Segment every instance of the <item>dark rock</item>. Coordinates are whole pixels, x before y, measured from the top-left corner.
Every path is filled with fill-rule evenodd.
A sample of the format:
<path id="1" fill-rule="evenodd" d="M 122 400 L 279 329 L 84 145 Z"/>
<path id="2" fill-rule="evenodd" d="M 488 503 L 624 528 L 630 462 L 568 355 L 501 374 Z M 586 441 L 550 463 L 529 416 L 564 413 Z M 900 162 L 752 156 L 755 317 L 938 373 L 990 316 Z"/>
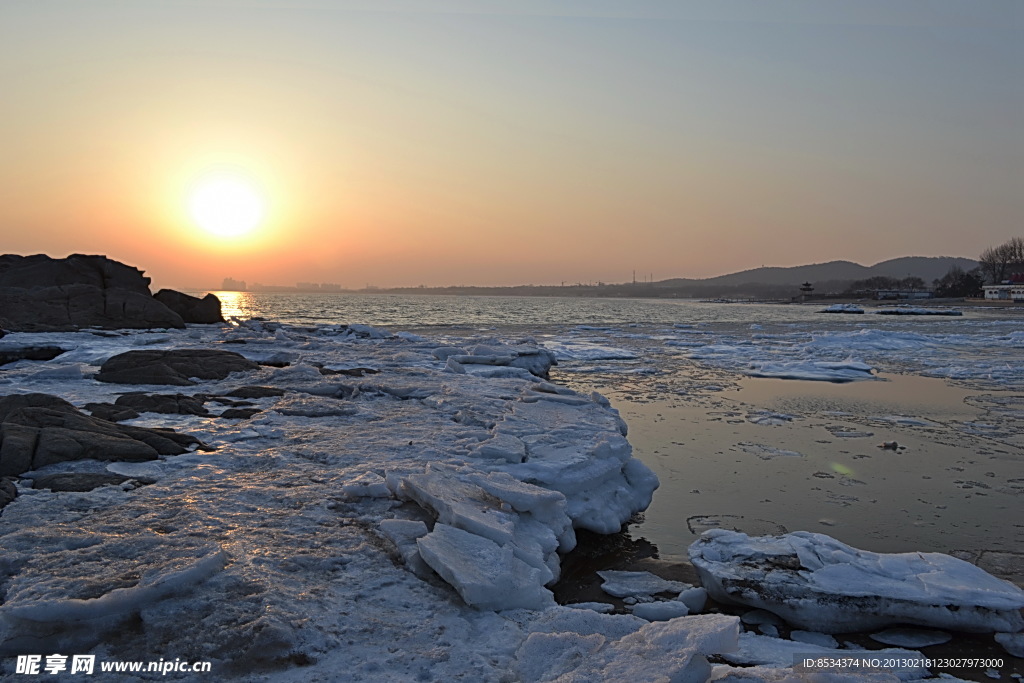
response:
<path id="1" fill-rule="evenodd" d="M 127 481 L 133 481 L 140 485 L 152 484 L 155 480 L 147 478 L 138 478 L 110 473 L 54 473 L 40 476 L 33 480 L 33 489 L 48 489 L 54 492 L 87 492 L 106 485 L 120 485 Z"/>
<path id="2" fill-rule="evenodd" d="M 0 478 L 0 510 L 15 499 L 17 495 L 17 488 L 11 479 L 5 478 Z"/>
<path id="3" fill-rule="evenodd" d="M 37 287 L 56 287 L 74 284 L 88 285 L 102 289 L 115 288 L 149 295 L 150 279 L 143 276 L 142 271 L 100 255 L 87 255 L 75 254 L 62 259 L 55 259 L 43 254 L 24 256 L 7 254 L 0 256 L 0 287 L 30 288 Z"/>
<path id="4" fill-rule="evenodd" d="M 22 347 L 10 346 L 0 347 L 0 365 L 2 365 L 20 360 L 45 361 L 50 360 L 66 352 L 66 349 L 54 346 L 26 346 Z M 0 337 L 4 336 L 0 333 Z"/>
<path id="5" fill-rule="evenodd" d="M 229 419 L 249 419 L 256 414 L 262 412 L 262 410 L 257 408 L 229 408 L 221 413 L 219 417 Z"/>
<path id="6" fill-rule="evenodd" d="M 164 394 L 128 393 L 118 397 L 115 402 L 115 406 L 130 409 L 139 413 L 146 412 L 207 416 L 210 412 L 203 406 L 204 398 L 177 394 L 170 395 Z"/>
<path id="7" fill-rule="evenodd" d="M 5 327 L 14 331 L 68 331 L 86 327 L 119 328 L 185 327 L 182 318 L 150 295 L 149 281 L 140 270 L 98 255 L 73 255 L 61 260 L 39 254 L 32 256 L 0 255 L 0 307 L 6 320 Z"/>
<path id="8" fill-rule="evenodd" d="M 161 455 L 175 455 L 187 452 L 190 446 L 205 447 L 196 437 L 167 430 L 125 426 L 81 413 L 71 404 L 58 397 L 44 394 L 21 394 L 0 397 L 0 475 L 15 475 L 58 462 L 83 459 L 138 461 L 154 460 Z"/>
<path id="9" fill-rule="evenodd" d="M 249 407 L 254 405 L 251 401 L 227 399 L 227 398 L 213 396 L 208 399 L 209 400 L 220 405 L 231 407 Z"/>
<path id="10" fill-rule="evenodd" d="M 187 350 L 141 350 L 125 352 L 109 359 L 101 367 L 96 379 L 104 382 L 128 384 L 163 384 L 187 386 L 196 384 L 189 378 L 208 379 L 224 379 L 233 372 L 254 370 L 259 368 L 258 364 L 246 359 L 239 354 L 227 351 L 199 349 Z"/>
<path id="11" fill-rule="evenodd" d="M 285 395 L 286 391 L 275 387 L 251 386 L 245 386 L 229 392 L 224 396 L 247 399 L 256 399 L 268 397 L 277 397 Z"/>
<path id="12" fill-rule="evenodd" d="M 155 294 L 154 298 L 165 305 L 180 316 L 187 323 L 212 324 L 225 322 L 222 313 L 220 300 L 213 293 L 208 294 L 202 299 L 170 289 L 162 289 Z"/>
<path id="13" fill-rule="evenodd" d="M 137 418 L 141 415 L 132 409 L 110 403 L 88 403 L 83 407 L 87 410 L 95 417 L 109 421 L 116 422 Z"/>

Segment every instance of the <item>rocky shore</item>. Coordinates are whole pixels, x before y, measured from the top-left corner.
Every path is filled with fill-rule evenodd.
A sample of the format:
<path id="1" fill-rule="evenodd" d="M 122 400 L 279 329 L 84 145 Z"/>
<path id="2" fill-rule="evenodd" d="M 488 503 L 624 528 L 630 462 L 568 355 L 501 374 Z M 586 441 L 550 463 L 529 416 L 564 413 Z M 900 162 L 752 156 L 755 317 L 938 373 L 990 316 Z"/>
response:
<path id="1" fill-rule="evenodd" d="M 883 555 L 859 551 L 817 533 L 754 538 L 723 530 L 708 531 L 690 548 L 696 575 L 661 577 L 646 571 L 601 572 L 603 599 L 559 605 L 554 590 L 579 536 L 612 536 L 649 504 L 658 479 L 632 455 L 625 423 L 601 394 L 581 394 L 546 380 L 556 356 L 534 340 L 481 337 L 429 338 L 353 324 L 296 326 L 256 320 L 186 324 L 162 313 L 161 325 L 119 326 L 109 312 L 73 313 L 70 305 L 44 324 L 10 316 L 6 349 L 60 349 L 47 360 L 23 353 L 0 368 L 0 504 L 0 543 L 5 551 L 0 567 L 0 671 L 10 673 L 18 654 L 85 653 L 116 660 L 167 658 L 212 661 L 221 680 L 332 681 L 343 671 L 354 680 L 706 680 L 745 681 L 920 680 L 936 673 L 913 663 L 879 672 L 793 669 L 795 654 L 848 658 L 863 652 L 828 635 L 853 629 L 915 628 L 893 643 L 911 648 L 952 629 L 982 633 L 1011 660 L 1020 656 L 1024 591 L 956 558 L 934 554 Z M 85 269 L 85 285 L 47 274 L 23 292 L 93 286 L 103 302 L 124 297 L 110 281 L 132 281 L 140 298 L 141 271 L 73 256 L 56 271 Z M 916 650 L 872 649 L 910 662 Z M 715 601 L 743 607 L 743 618 L 719 611 Z M 52 264 L 36 258 L 41 273 Z"/>

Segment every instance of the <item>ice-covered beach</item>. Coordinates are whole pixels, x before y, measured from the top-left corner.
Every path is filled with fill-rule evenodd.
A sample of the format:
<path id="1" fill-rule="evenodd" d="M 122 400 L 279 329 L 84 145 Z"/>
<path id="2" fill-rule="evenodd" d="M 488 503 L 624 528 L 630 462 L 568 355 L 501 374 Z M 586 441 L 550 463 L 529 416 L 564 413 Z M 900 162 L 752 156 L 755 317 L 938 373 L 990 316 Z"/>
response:
<path id="1" fill-rule="evenodd" d="M 955 493 L 981 497 L 946 506 L 973 510 L 999 541 L 980 546 L 969 532 L 946 548 L 901 545 L 902 551 L 976 550 L 963 558 L 984 566 L 981 550 L 1010 562 L 1019 557 L 1021 473 L 1019 325 L 1013 318 L 971 317 L 950 321 L 821 322 L 808 315 L 806 320 L 587 323 L 516 328 L 479 324 L 421 327 L 244 321 L 182 330 L 11 334 L 2 345 L 56 345 L 67 351 L 50 361 L 17 360 L 0 370 L 3 394 L 46 393 L 76 405 L 112 403 L 128 392 L 198 396 L 199 414 L 147 412 L 119 424 L 191 433 L 205 448 L 140 462 L 79 461 L 49 465 L 19 478 L 19 495 L 0 515 L 3 570 L 0 624 L 5 673 L 19 653 L 92 653 L 105 660 L 206 659 L 225 677 L 252 680 L 659 680 L 815 680 L 813 672 L 789 671 L 795 654 L 850 654 L 819 619 L 828 612 L 805 607 L 808 622 L 790 631 L 770 619 L 742 627 L 738 617 L 706 613 L 701 589 L 637 576 L 614 577 L 605 590 L 625 602 L 609 615 L 608 605 L 556 606 L 547 587 L 559 575 L 559 555 L 574 548 L 576 528 L 611 534 L 649 504 L 659 476 L 663 484 L 646 516 L 654 518 L 667 483 L 676 496 L 697 487 L 667 481 L 660 452 L 643 463 L 631 447 L 630 412 L 676 406 L 763 437 L 718 444 L 758 467 L 802 466 L 817 455 L 776 442 L 790 428 L 819 429 L 874 456 L 916 461 L 918 444 L 936 442 L 960 453 L 955 435 L 978 442 L 977 462 L 964 463 Z M 727 533 L 734 526 L 748 532 L 819 531 L 842 538 L 854 525 L 841 517 L 823 528 L 821 515 L 763 530 L 749 501 L 715 493 L 713 477 L 694 470 L 695 477 L 712 477 L 691 497 L 706 519 L 676 519 L 683 549 L 709 528 L 696 565 L 705 561 L 707 589 L 723 597 L 707 559 L 795 552 L 817 588 L 829 587 L 827 561 L 808 559 L 806 548 L 862 572 L 842 575 L 874 597 L 900 597 L 902 580 L 932 577 L 894 619 L 920 627 L 1019 632 L 1019 590 L 963 562 L 885 560 L 886 570 L 869 569 L 876 556 L 807 537 L 782 552 Z M 984 403 L 985 421 L 967 422 L 936 415 L 832 409 L 827 397 L 800 410 L 749 410 L 713 416 L 730 392 L 756 381 L 883 383 L 897 373 L 951 380 Z M 229 350 L 261 365 L 256 369 L 182 386 L 109 383 L 94 379 L 103 363 L 125 351 Z M 36 475 L 61 472 L 119 474 L 127 481 L 79 493 L 30 488 Z M 821 495 L 859 498 L 836 511 L 867 507 L 855 491 L 880 485 L 869 476 L 830 469 Z M 979 614 L 979 622 L 933 620 L 924 604 L 961 600 Z M 912 680 L 930 675 L 923 666 L 879 673 L 876 680 Z M 249 418 L 218 417 L 228 409 L 253 412 Z M 908 647 L 926 647 L 921 635 L 899 640 Z M 694 457 L 699 449 L 706 441 L 679 450 Z M 1012 656 L 994 644 L 1012 672 Z"/>

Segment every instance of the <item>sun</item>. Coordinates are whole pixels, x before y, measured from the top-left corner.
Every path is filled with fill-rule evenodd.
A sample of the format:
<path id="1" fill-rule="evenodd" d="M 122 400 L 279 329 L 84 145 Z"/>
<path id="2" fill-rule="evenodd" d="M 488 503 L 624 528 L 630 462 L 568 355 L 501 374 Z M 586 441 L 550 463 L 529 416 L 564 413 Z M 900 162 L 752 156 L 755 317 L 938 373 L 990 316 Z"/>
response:
<path id="1" fill-rule="evenodd" d="M 259 226 L 266 214 L 266 203 L 257 185 L 243 175 L 235 173 L 219 173 L 202 176 L 189 191 L 188 202 L 189 213 L 198 226 L 214 235 L 222 237 L 237 237 L 245 235 Z"/>

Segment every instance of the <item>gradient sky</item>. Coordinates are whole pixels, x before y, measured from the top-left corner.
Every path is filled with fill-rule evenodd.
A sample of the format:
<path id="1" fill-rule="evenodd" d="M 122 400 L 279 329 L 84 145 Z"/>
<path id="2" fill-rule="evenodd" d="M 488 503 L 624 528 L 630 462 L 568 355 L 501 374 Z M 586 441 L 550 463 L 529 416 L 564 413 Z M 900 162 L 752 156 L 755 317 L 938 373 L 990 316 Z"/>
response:
<path id="1" fill-rule="evenodd" d="M 969 256 L 1024 231 L 1024 4 L 1019 0 L 748 0 L 663 1 L 409 0 L 1 0 L 0 13 L 0 252 L 103 253 L 146 270 L 156 285 L 214 287 L 226 276 L 270 285 L 323 280 L 348 287 L 629 281 L 633 276 L 704 277 L 765 265 L 785 266 L 845 258 L 866 264 L 904 255 Z M 252 234 L 234 239 L 211 237 L 186 212 L 189 188 L 208 170 L 228 168 L 249 178 L 266 198 L 268 217 Z"/>

